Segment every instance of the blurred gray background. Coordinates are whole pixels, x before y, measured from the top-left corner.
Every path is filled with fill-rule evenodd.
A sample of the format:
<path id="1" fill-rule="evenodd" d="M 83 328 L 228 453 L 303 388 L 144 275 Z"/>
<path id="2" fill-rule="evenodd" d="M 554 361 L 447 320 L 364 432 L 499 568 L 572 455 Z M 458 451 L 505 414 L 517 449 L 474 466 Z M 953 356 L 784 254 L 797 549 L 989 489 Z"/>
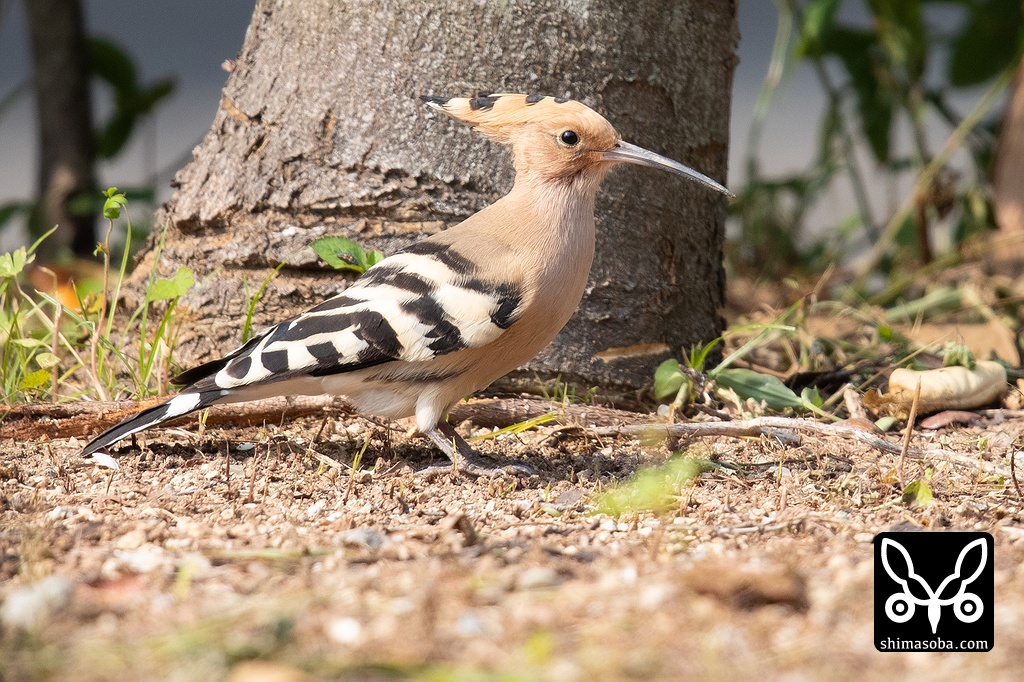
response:
<path id="1" fill-rule="evenodd" d="M 172 76 L 177 79 L 177 90 L 133 138 L 130 148 L 114 161 L 99 165 L 100 187 L 142 185 L 154 179 L 160 202 L 169 197 L 172 174 L 190 160 L 190 152 L 208 129 L 218 105 L 220 90 L 227 77 L 221 63 L 234 57 L 240 49 L 254 4 L 253 0 L 180 0 L 158 3 L 123 0 L 85 0 L 87 32 L 113 38 L 134 57 L 142 82 Z M 740 43 L 733 91 L 729 185 L 735 189 L 744 183 L 743 168 L 755 100 L 768 67 L 776 28 L 776 8 L 770 0 L 748 0 L 739 4 Z M 769 174 L 797 172 L 807 164 L 815 148 L 815 133 L 824 98 L 809 66 L 798 65 L 773 102 L 760 151 L 762 169 Z M 28 91 L 0 115 L 0 206 L 10 200 L 32 198 L 36 176 L 36 147 L 33 97 Z M 31 77 L 23 4 L 21 0 L 0 0 L 0 99 Z M 846 187 L 837 182 L 827 215 L 820 216 L 820 229 L 826 229 L 854 208 Z M 0 234 L 0 251 L 15 248 L 26 240 L 21 226 L 13 225 Z M 960 15 L 956 6 L 930 8 L 930 20 L 953 25 Z M 93 105 L 100 118 L 110 110 L 110 95 L 96 84 Z M 855 4 L 845 18 L 859 23 L 867 20 Z M 966 110 L 974 93 L 960 93 Z M 882 196 L 881 203 L 899 200 Z"/>

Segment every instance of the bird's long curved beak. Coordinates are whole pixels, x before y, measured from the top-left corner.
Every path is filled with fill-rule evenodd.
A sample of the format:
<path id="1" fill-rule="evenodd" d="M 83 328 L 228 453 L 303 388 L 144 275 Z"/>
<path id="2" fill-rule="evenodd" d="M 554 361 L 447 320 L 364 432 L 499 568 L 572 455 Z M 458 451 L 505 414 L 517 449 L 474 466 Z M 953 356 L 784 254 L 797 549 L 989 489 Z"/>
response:
<path id="1" fill-rule="evenodd" d="M 600 152 L 602 158 L 606 161 L 628 163 L 666 170 L 689 178 L 730 197 L 735 197 L 727 188 L 705 175 L 671 159 L 637 146 L 620 140 L 611 150 Z"/>

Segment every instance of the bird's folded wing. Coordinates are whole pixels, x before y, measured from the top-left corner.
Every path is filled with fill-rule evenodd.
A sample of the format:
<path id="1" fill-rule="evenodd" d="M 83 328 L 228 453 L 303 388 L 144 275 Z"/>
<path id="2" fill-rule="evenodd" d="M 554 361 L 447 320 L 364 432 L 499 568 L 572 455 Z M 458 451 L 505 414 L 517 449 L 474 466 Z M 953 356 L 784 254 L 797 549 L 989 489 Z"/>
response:
<path id="1" fill-rule="evenodd" d="M 376 264 L 342 294 L 264 332 L 224 358 L 184 372 L 174 383 L 203 384 L 202 389 L 230 389 L 278 381 L 299 376 L 323 376 L 360 369 L 392 361 L 422 362 L 463 349 L 491 344 L 519 318 L 523 297 L 518 283 L 487 280 L 475 264 L 448 245 L 423 241 Z"/>

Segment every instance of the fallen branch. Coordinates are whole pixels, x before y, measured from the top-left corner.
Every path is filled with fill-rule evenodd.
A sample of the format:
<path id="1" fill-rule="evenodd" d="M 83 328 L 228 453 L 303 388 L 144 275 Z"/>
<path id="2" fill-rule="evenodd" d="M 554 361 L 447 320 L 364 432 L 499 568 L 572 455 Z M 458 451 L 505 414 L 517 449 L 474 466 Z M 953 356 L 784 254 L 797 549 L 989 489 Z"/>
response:
<path id="1" fill-rule="evenodd" d="M 767 437 L 790 446 L 801 443 L 800 431 L 857 441 L 889 454 L 900 455 L 902 447 L 856 427 L 785 417 L 764 417 L 748 420 L 677 423 L 635 423 L 650 416 L 596 405 L 557 404 L 543 399 L 512 398 L 476 400 L 455 405 L 450 414 L 451 424 L 469 421 L 482 428 L 500 428 L 532 419 L 547 413 L 556 413 L 564 422 L 585 427 L 594 436 L 629 436 L 659 432 L 668 437 Z M 0 418 L 0 437 L 21 440 L 78 437 L 92 435 L 157 402 L 153 401 L 85 402 L 12 406 Z M 292 396 L 255 402 L 213 406 L 206 425 L 255 425 L 281 422 L 299 417 L 353 414 L 352 408 L 341 400 L 327 397 Z M 947 461 L 954 465 L 1009 477 L 1012 473 L 1007 466 L 944 450 L 910 448 L 905 455 L 915 459 L 933 459 Z M 167 422 L 168 426 L 189 423 L 192 417 Z"/>
<path id="2" fill-rule="evenodd" d="M 16 405 L 0 414 L 0 437 L 22 441 L 46 438 L 61 438 L 93 436 L 142 410 L 157 404 L 161 401 L 154 399 L 143 401 L 76 402 Z M 482 399 L 458 404 L 451 412 L 449 420 L 454 426 L 466 420 L 482 428 L 501 428 L 554 412 L 563 422 L 588 427 L 632 423 L 648 418 L 648 415 L 592 405 L 560 404 L 541 399 L 524 398 L 504 399 Z M 213 406 L 206 422 L 208 426 L 245 426 L 275 423 L 302 417 L 354 414 L 353 409 L 342 400 L 324 396 L 291 396 L 254 402 Z M 194 422 L 194 417 L 188 416 L 167 422 L 167 426 L 185 425 Z"/>
<path id="3" fill-rule="evenodd" d="M 668 437 L 695 437 L 712 436 L 743 437 L 772 436 L 780 432 L 795 435 L 799 431 L 857 441 L 887 453 L 899 456 L 903 449 L 900 444 L 896 444 L 857 428 L 838 424 L 826 424 L 805 419 L 781 417 L 762 417 L 754 419 L 725 422 L 696 422 L 672 424 L 656 423 L 616 426 L 593 429 L 592 434 L 599 436 L 630 436 L 655 433 L 661 433 Z M 906 452 L 907 457 L 922 460 L 933 459 L 945 461 L 964 468 L 978 469 L 1001 476 L 1010 476 L 1010 470 L 1006 466 L 944 450 L 909 448 Z"/>
<path id="4" fill-rule="evenodd" d="M 0 417 L 0 439 L 14 439 L 19 441 L 36 440 L 43 438 L 63 438 L 92 436 L 148 407 L 158 404 L 159 400 L 144 401 L 76 402 L 10 406 Z M 352 408 L 346 403 L 335 398 L 316 396 L 290 396 L 247 403 L 229 404 L 212 406 L 206 423 L 209 427 L 226 425 L 247 426 L 274 423 L 305 416 L 322 416 L 352 413 Z M 187 416 L 166 422 L 167 427 L 196 422 L 194 416 Z"/>
<path id="5" fill-rule="evenodd" d="M 587 427 L 612 426 L 617 424 L 632 423 L 649 418 L 649 415 L 595 405 L 563 404 L 541 399 L 527 398 L 495 398 L 475 400 L 458 404 L 449 412 L 449 423 L 456 425 L 464 421 L 469 421 L 481 428 L 503 428 L 551 413 L 559 417 L 565 422 Z"/>

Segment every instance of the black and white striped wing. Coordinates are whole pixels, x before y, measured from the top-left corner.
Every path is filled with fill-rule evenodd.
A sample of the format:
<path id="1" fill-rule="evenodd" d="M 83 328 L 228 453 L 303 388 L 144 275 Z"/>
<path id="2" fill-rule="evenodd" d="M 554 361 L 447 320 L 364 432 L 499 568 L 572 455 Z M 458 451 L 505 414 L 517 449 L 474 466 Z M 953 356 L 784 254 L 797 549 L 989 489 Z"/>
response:
<path id="1" fill-rule="evenodd" d="M 184 372 L 172 382 L 186 387 L 179 394 L 120 423 L 96 437 L 82 451 L 83 457 L 112 445 L 127 436 L 220 402 L 241 401 L 274 395 L 269 385 L 294 379 L 322 377 L 367 368 L 395 361 L 415 363 L 493 342 L 518 319 L 522 305 L 521 289 L 512 283 L 488 282 L 476 277 L 476 266 L 449 247 L 427 241 L 420 243 L 375 265 L 345 292 L 300 315 L 261 333 L 227 356 Z"/>
<path id="2" fill-rule="evenodd" d="M 301 376 L 321 376 L 357 370 L 392 361 L 422 362 L 463 349 L 493 343 L 519 316 L 522 303 L 520 288 L 511 283 L 485 281 L 477 277 L 475 265 L 449 246 L 423 241 L 373 266 L 345 292 L 265 332 L 222 361 L 206 366 L 204 388 L 236 389 Z M 185 373 L 180 380 L 198 380 L 199 367 L 195 374 Z"/>

